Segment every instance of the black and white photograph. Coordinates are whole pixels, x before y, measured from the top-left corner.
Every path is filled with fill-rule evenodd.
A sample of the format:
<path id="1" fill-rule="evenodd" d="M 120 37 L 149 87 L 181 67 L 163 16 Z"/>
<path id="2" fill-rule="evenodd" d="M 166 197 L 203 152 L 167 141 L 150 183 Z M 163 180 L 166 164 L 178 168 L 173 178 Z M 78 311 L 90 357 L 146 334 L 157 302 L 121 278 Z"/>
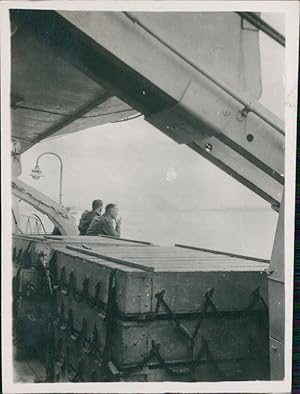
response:
<path id="1" fill-rule="evenodd" d="M 2 201 L 2 247 L 2 373 L 5 393 L 98 392 L 288 392 L 291 384 L 295 180 L 299 2 L 290 1 L 233 2 L 19 1 L 4 1 L 1 8 L 2 170 L 4 177 Z"/>

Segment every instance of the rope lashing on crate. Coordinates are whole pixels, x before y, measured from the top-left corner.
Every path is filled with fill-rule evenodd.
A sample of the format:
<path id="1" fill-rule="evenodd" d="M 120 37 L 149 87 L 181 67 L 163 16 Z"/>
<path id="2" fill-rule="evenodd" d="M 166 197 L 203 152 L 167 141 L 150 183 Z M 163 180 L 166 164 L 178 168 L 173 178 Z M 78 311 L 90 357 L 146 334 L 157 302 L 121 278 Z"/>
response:
<path id="1" fill-rule="evenodd" d="M 65 317 L 65 308 L 64 303 L 61 303 L 60 306 L 59 310 L 57 323 L 60 329 L 60 330 L 64 331 L 66 329 L 67 325 Z"/>
<path id="2" fill-rule="evenodd" d="M 60 337 L 56 345 L 56 351 L 54 356 L 54 360 L 57 367 L 62 371 L 66 368 L 66 358 L 63 352 L 63 339 L 61 338 Z"/>
<path id="3" fill-rule="evenodd" d="M 55 252 L 49 262 L 47 260 L 46 262 L 43 266 L 45 274 L 45 279 L 50 297 L 53 296 L 53 295 L 55 291 L 55 287 L 54 282 L 57 286 L 57 276 L 56 265 L 56 261 Z"/>
<path id="4" fill-rule="evenodd" d="M 13 251 L 12 256 L 13 262 L 17 262 L 17 248 L 15 247 L 13 247 Z"/>
<path id="5" fill-rule="evenodd" d="M 55 352 L 55 357 L 54 359 L 56 367 L 60 370 L 60 373 L 65 374 L 65 373 L 68 369 L 70 366 L 70 348 L 71 347 L 67 346 L 64 354 L 63 349 L 63 338 L 59 338 L 57 342 L 56 346 L 58 349 L 56 353 Z"/>
<path id="6" fill-rule="evenodd" d="M 162 367 L 168 372 L 170 376 L 176 377 L 182 375 L 186 376 L 191 374 L 191 369 L 187 367 L 183 366 L 184 367 L 171 367 L 163 358 L 160 353 L 160 343 L 156 343 L 156 342 L 152 340 L 151 343 L 152 348 L 153 352 L 153 356 L 156 358 L 160 365 Z"/>
<path id="7" fill-rule="evenodd" d="M 21 249 L 19 249 L 16 257 L 16 261 L 19 265 L 20 264 L 22 256 L 23 251 L 22 247 Z"/>
<path id="8" fill-rule="evenodd" d="M 143 369 L 154 357 L 156 353 L 156 352 L 159 348 L 160 344 L 155 344 L 154 340 L 153 342 L 152 340 L 151 347 L 151 348 L 149 352 L 140 363 L 138 363 L 134 366 L 126 368 L 126 371 L 122 373 L 115 365 L 113 362 L 109 361 L 108 364 L 109 371 L 110 371 L 112 375 L 117 376 L 128 376 Z"/>
<path id="9" fill-rule="evenodd" d="M 76 369 L 73 367 L 71 363 L 69 363 L 68 368 L 68 378 L 70 382 L 82 382 L 86 381 L 83 378 L 84 367 L 84 363 L 83 359 L 80 359 L 78 363 L 78 365 Z"/>
<path id="10" fill-rule="evenodd" d="M 178 330 L 189 340 L 193 339 L 192 338 L 192 335 L 188 329 L 181 323 L 179 321 L 173 313 L 171 309 L 168 305 L 164 299 L 165 291 L 166 290 L 164 290 L 154 296 L 157 298 L 157 305 L 156 307 L 158 311 L 160 305 L 163 305 L 170 317 L 174 322 Z"/>
<path id="11" fill-rule="evenodd" d="M 75 382 L 82 381 L 82 377 L 84 370 L 84 361 L 82 358 L 79 362 L 77 368 L 74 368 L 70 360 L 70 349 L 68 346 L 66 349 L 66 354 L 63 353 L 63 339 L 62 337 L 57 340 L 56 346 L 56 351 L 54 357 L 55 364 L 58 369 L 60 374 L 64 374 L 67 370 L 68 379 Z M 96 377 L 96 369 L 93 369 L 90 374 L 90 377 L 91 381 L 95 381 Z"/>
<path id="12" fill-rule="evenodd" d="M 254 310 L 254 309 L 257 304 L 261 304 L 265 313 L 265 316 L 268 317 L 268 306 L 264 299 L 261 295 L 260 289 L 259 287 L 252 291 L 252 299 L 248 307 L 245 308 L 245 312 L 249 312 Z"/>
<path id="13" fill-rule="evenodd" d="M 191 346 L 192 356 L 194 352 L 194 347 L 195 339 L 200 328 L 201 324 L 203 320 L 203 314 L 210 308 L 217 314 L 218 312 L 216 307 L 211 299 L 214 293 L 214 289 L 210 289 L 204 294 L 205 300 L 200 316 L 192 333 L 179 321 L 165 300 L 164 301 L 165 290 L 158 293 L 155 296 L 157 300 L 155 311 L 152 315 L 152 320 L 156 317 L 159 312 L 161 305 L 165 308 L 167 312 L 170 317 L 174 322 L 176 327 L 189 342 L 190 342 Z M 172 376 L 177 376 L 181 374 L 185 375 L 192 374 L 192 369 L 185 367 L 181 370 L 180 368 L 172 369 L 168 364 L 162 357 L 159 351 L 161 345 L 152 340 L 151 345 L 151 349 L 148 355 L 144 359 L 144 360 L 135 367 L 128 369 L 126 373 L 131 374 L 139 370 L 143 369 L 146 364 L 153 358 L 156 358 L 160 365 L 167 370 L 168 373 Z"/>
<path id="14" fill-rule="evenodd" d="M 88 329 L 86 321 L 82 320 L 81 328 L 75 329 L 73 322 L 73 311 L 69 311 L 68 316 L 61 325 L 61 329 L 72 339 L 81 344 L 81 350 L 92 359 L 99 362 L 104 371 L 119 376 L 127 376 L 148 366 L 150 360 L 155 360 L 161 368 L 165 369 L 167 373 L 173 376 L 188 375 L 194 380 L 195 369 L 199 364 L 204 363 L 211 365 L 220 380 L 227 380 L 231 378 L 223 371 L 210 348 L 208 339 L 201 335 L 202 325 L 206 318 L 229 319 L 238 319 L 250 316 L 262 316 L 263 311 L 268 315 L 268 307 L 258 287 L 251 292 L 248 305 L 243 310 L 219 311 L 213 300 L 215 293 L 213 288 L 207 290 L 203 297 L 199 310 L 189 314 L 192 318 L 186 316 L 186 313 L 177 313 L 172 311 L 166 296 L 166 290 L 162 290 L 155 294 L 156 304 L 153 312 L 137 314 L 125 314 L 117 309 L 116 299 L 115 276 L 117 270 L 111 271 L 108 282 L 107 301 L 100 300 L 101 281 L 92 288 L 89 278 L 81 276 L 82 283 L 79 289 L 75 288 L 78 281 L 72 269 L 68 274 L 64 266 L 58 271 L 56 265 L 55 253 L 49 263 L 49 273 L 53 290 L 60 290 L 61 294 L 73 297 L 75 301 L 83 302 L 91 308 L 100 313 L 100 308 L 103 313 L 105 324 L 105 344 L 100 351 L 99 338 L 99 332 L 96 324 Z M 163 345 L 152 341 L 150 348 L 142 361 L 134 365 L 122 368 L 116 367 L 111 356 L 113 333 L 116 319 L 127 321 L 134 321 L 149 322 L 162 319 L 170 321 L 182 336 L 186 339 L 188 347 L 188 361 L 174 364 L 164 359 Z M 80 377 L 80 369 L 74 367 L 70 378 L 77 382 Z M 182 319 L 194 320 L 195 324 L 192 329 Z M 63 306 L 59 312 L 60 320 L 65 311 Z M 92 368 L 89 374 L 96 377 L 96 372 Z M 238 374 L 245 367 L 238 367 Z M 84 372 L 85 380 L 87 371 Z"/>
<path id="15" fill-rule="evenodd" d="M 110 356 L 112 345 L 112 330 L 114 325 L 113 322 L 114 317 L 113 312 L 116 296 L 114 279 L 116 270 L 112 270 L 109 279 L 108 294 L 106 312 L 105 320 L 107 326 L 105 343 L 102 355 L 99 349 L 99 334 L 96 325 L 94 326 L 92 334 L 90 338 L 87 337 L 87 323 L 84 317 L 80 331 L 75 330 L 73 322 L 73 312 L 70 308 L 67 320 L 59 327 L 70 336 L 70 338 L 76 342 L 81 341 L 82 343 L 82 350 L 86 353 L 95 357 L 95 360 L 99 360 L 103 357 L 105 368 L 110 360 Z M 71 365 L 71 372 L 68 377 L 70 381 L 84 381 L 82 378 L 82 368 L 78 368 L 76 369 Z M 91 300 L 95 305 L 97 296 L 100 289 L 100 284 L 95 286 L 95 295 Z M 64 320 L 64 304 L 62 304 L 59 313 L 59 321 Z M 96 372 L 92 370 L 91 376 L 96 374 Z M 82 293 L 86 294 L 86 291 L 84 290 Z"/>
<path id="16" fill-rule="evenodd" d="M 58 274 L 57 271 L 57 258 L 56 253 L 53 253 L 53 254 L 47 266 L 47 269 L 49 281 L 50 292 L 53 293 L 59 288 Z"/>
<path id="17" fill-rule="evenodd" d="M 88 300 L 89 288 L 89 279 L 88 277 L 84 277 L 82 284 L 82 289 L 79 295 L 78 302 L 82 302 Z"/>
<path id="18" fill-rule="evenodd" d="M 73 311 L 71 308 L 68 310 L 68 314 L 66 328 L 66 332 L 70 337 L 72 341 L 76 342 L 79 340 L 80 336 L 79 332 L 75 330 L 74 325 Z"/>
<path id="19" fill-rule="evenodd" d="M 167 303 L 164 298 L 165 290 L 158 293 L 155 296 L 157 300 L 155 311 L 152 316 L 152 319 L 156 317 L 159 312 L 161 305 L 165 308 L 168 314 L 175 324 L 176 327 L 186 339 L 190 342 L 192 357 L 193 367 L 194 363 L 193 356 L 194 352 L 195 340 L 200 328 L 205 314 L 210 307 L 214 313 L 218 314 L 218 310 L 211 299 L 214 293 L 214 289 L 210 289 L 204 294 L 205 301 L 194 330 L 195 331 L 191 332 L 180 322 Z M 181 374 L 185 375 L 192 374 L 192 369 L 185 367 L 181 370 L 177 368 L 173 370 L 168 364 L 162 357 L 159 351 L 161 345 L 152 340 L 151 345 L 151 349 L 149 353 L 142 362 L 135 367 L 126 371 L 130 374 L 139 370 L 143 368 L 153 357 L 156 358 L 160 365 L 172 376 L 176 376 Z M 204 348 L 204 340 L 202 345 Z"/>
<path id="20" fill-rule="evenodd" d="M 55 350 L 54 329 L 54 324 L 53 322 L 49 322 L 48 324 L 46 350 L 46 373 L 47 381 L 51 383 L 54 379 L 55 370 L 54 366 L 55 356 Z"/>
<path id="21" fill-rule="evenodd" d="M 192 341 L 194 341 L 194 340 L 197 335 L 203 320 L 205 314 L 208 310 L 210 307 L 217 316 L 219 313 L 215 305 L 212 300 L 212 296 L 213 296 L 215 290 L 212 288 L 206 292 L 204 296 L 205 298 L 205 302 L 202 310 L 198 320 L 192 336 Z"/>
<path id="22" fill-rule="evenodd" d="M 84 317 L 83 316 L 81 327 L 79 334 L 79 338 L 82 342 L 82 350 L 86 352 L 88 344 L 88 323 L 86 318 Z"/>
<path id="23" fill-rule="evenodd" d="M 76 301 L 80 302 L 84 302 L 92 309 L 96 308 L 100 310 L 101 304 L 99 297 L 101 288 L 101 281 L 97 282 L 94 288 L 94 295 L 89 294 L 89 287 L 90 282 L 88 277 L 84 277 L 82 282 L 82 286 L 80 290 L 76 288 L 75 283 L 75 276 L 73 271 L 70 272 L 67 280 L 66 270 L 64 266 L 60 269 L 59 281 L 57 275 L 57 270 L 55 264 L 55 255 L 53 255 L 51 260 L 49 264 L 49 275 L 50 279 L 51 287 L 53 291 L 60 291 L 63 295 L 67 296 L 72 295 Z M 53 284 L 58 283 L 57 286 Z"/>
<path id="24" fill-rule="evenodd" d="M 95 324 L 91 335 L 90 338 L 86 337 L 84 338 L 83 343 L 83 351 L 88 354 L 92 356 L 96 359 L 100 359 L 100 358 L 102 355 L 99 349 L 99 333 L 96 324 Z"/>
<path id="25" fill-rule="evenodd" d="M 155 312 L 148 316 L 152 320 L 157 317 L 161 307 L 161 305 L 164 306 L 168 314 L 175 323 L 175 325 L 184 336 L 189 340 L 194 341 L 198 333 L 204 318 L 209 309 L 211 309 L 214 316 L 220 317 L 225 313 L 218 310 L 212 299 L 215 289 L 211 287 L 204 295 L 205 300 L 202 309 L 197 312 L 198 318 L 195 328 L 192 333 L 181 323 L 175 313 L 171 309 L 167 303 L 164 298 L 165 294 L 165 289 L 155 295 L 157 302 Z M 264 299 L 260 293 L 260 287 L 251 292 L 251 298 L 249 305 L 242 310 L 229 312 L 232 318 L 236 317 L 239 318 L 243 316 L 247 316 L 250 312 L 254 311 L 255 305 L 262 304 L 265 312 L 268 313 L 268 307 Z"/>
<path id="26" fill-rule="evenodd" d="M 27 247 L 24 251 L 21 258 L 20 259 L 20 264 L 22 268 L 29 268 L 32 264 L 32 247 L 33 241 L 30 241 Z"/>
<path id="27" fill-rule="evenodd" d="M 67 287 L 68 285 L 66 277 L 66 270 L 64 266 L 61 269 L 60 275 L 59 286 L 60 291 L 64 294 L 67 294 Z"/>
<path id="28" fill-rule="evenodd" d="M 223 372 L 214 358 L 209 348 L 208 343 L 204 336 L 200 339 L 202 339 L 201 344 L 201 348 L 192 364 L 192 369 L 193 373 L 196 366 L 203 360 L 203 355 L 207 359 L 219 376 L 220 380 L 228 380 L 231 378 L 224 372 Z"/>
<path id="29" fill-rule="evenodd" d="M 112 368 L 112 363 L 110 363 L 110 370 L 118 371 L 117 375 L 128 376 L 144 368 L 151 359 L 155 358 L 158 362 L 160 366 L 164 368 L 172 376 L 179 376 L 180 374 L 193 376 L 195 369 L 202 361 L 204 356 L 209 364 L 211 364 L 221 380 L 229 380 L 233 377 L 228 376 L 219 366 L 212 353 L 209 348 L 208 342 L 203 335 L 201 339 L 201 347 L 196 356 L 194 354 L 195 350 L 195 342 L 205 315 L 210 307 L 215 315 L 219 315 L 220 313 L 212 300 L 214 289 L 210 289 L 204 294 L 205 301 L 197 322 L 195 328 L 192 333 L 180 322 L 164 299 L 165 291 L 162 291 L 156 294 L 157 302 L 155 311 L 152 316 L 152 318 L 158 314 L 161 306 L 164 306 L 168 314 L 175 323 L 176 328 L 181 332 L 186 339 L 190 341 L 191 347 L 191 367 L 186 366 L 181 369 L 172 367 L 169 363 L 164 360 L 160 353 L 160 349 L 161 345 L 152 340 L 151 344 L 151 348 L 147 356 L 139 363 L 135 366 L 127 369 L 122 374 L 116 367 Z M 269 311 L 267 305 L 260 293 L 260 288 L 256 288 L 251 294 L 252 296 L 249 304 L 243 311 L 237 311 L 238 316 L 246 315 L 253 310 L 258 303 L 262 304 L 265 312 Z"/>
<path id="30" fill-rule="evenodd" d="M 61 338 L 60 337 L 56 344 L 55 354 L 54 357 L 55 361 L 59 360 L 61 356 L 62 352 L 63 343 L 63 339 Z"/>
<path id="31" fill-rule="evenodd" d="M 82 321 L 82 326 L 80 331 L 79 334 L 79 340 L 81 341 L 82 345 L 82 350 L 83 352 L 92 356 L 96 359 L 100 359 L 102 356 L 99 349 L 99 335 L 98 330 L 96 325 L 95 323 L 92 332 L 90 336 L 88 336 L 88 328 L 87 321 L 84 317 Z"/>
<path id="32" fill-rule="evenodd" d="M 181 323 L 171 309 L 167 303 L 164 298 L 165 290 L 163 290 L 155 295 L 157 299 L 156 309 L 153 316 L 157 316 L 161 305 L 164 307 L 170 317 L 174 322 L 177 328 L 183 335 L 186 338 L 193 344 L 199 330 L 205 314 L 210 307 L 216 315 L 219 312 L 211 299 L 214 293 L 214 289 L 212 288 L 206 292 L 204 296 L 205 300 L 203 307 L 199 312 L 199 317 L 195 327 L 194 331 L 192 332 Z"/>
<path id="33" fill-rule="evenodd" d="M 92 332 L 89 337 L 88 332 L 88 326 L 87 321 L 85 317 L 83 317 L 80 330 L 76 330 L 74 326 L 73 317 L 73 313 L 72 309 L 69 309 L 67 318 L 65 318 L 65 304 L 61 302 L 58 314 L 55 321 L 57 326 L 75 342 L 81 342 L 82 346 L 82 350 L 86 353 L 91 355 L 95 357 L 95 359 L 100 359 L 102 355 L 99 349 L 99 332 L 95 323 Z"/>
<path id="34" fill-rule="evenodd" d="M 124 370 L 120 370 L 110 361 L 109 366 L 110 371 L 114 376 L 121 377 L 127 377 L 137 372 L 142 370 L 150 361 L 156 359 L 160 367 L 164 368 L 170 376 L 174 377 L 183 376 L 187 376 L 192 377 L 193 367 L 194 367 L 202 362 L 203 356 L 207 355 L 207 360 L 214 366 L 220 377 L 220 379 L 224 379 L 227 376 L 222 372 L 213 358 L 209 350 L 207 341 L 202 337 L 202 345 L 197 357 L 197 359 L 193 362 L 192 367 L 189 367 L 187 362 L 186 365 L 175 366 L 170 363 L 165 361 L 160 352 L 161 344 L 156 342 L 153 339 L 151 342 L 151 348 L 147 356 L 139 363 L 132 367 L 129 367 Z"/>
<path id="35" fill-rule="evenodd" d="M 77 301 L 84 302 L 91 308 L 103 309 L 103 302 L 101 302 L 99 297 L 101 286 L 101 280 L 96 284 L 93 296 L 89 294 L 89 280 L 87 276 L 83 279 L 81 291 L 75 288 L 75 276 L 73 271 L 69 272 L 68 282 L 66 276 L 65 267 L 60 268 L 60 280 L 57 282 L 57 272 L 55 268 L 55 255 L 53 255 L 49 265 L 50 277 L 52 278 L 51 282 L 60 284 L 52 287 L 56 290 L 60 290 L 65 295 L 72 295 Z M 146 314 L 136 315 L 124 315 L 115 308 L 114 312 L 123 320 L 134 321 L 151 321 L 160 318 L 161 307 L 163 306 L 175 322 L 176 326 L 180 327 L 178 323 L 178 314 L 174 313 L 168 305 L 164 297 L 166 292 L 163 290 L 154 295 L 157 300 L 155 310 Z M 210 309 L 213 314 L 220 316 L 226 312 L 218 311 L 212 300 L 213 295 L 215 290 L 212 288 L 205 293 L 205 303 L 203 309 L 197 312 L 194 312 L 194 315 L 199 315 L 199 326 L 209 309 Z M 260 290 L 259 288 L 253 291 L 253 297 L 251 302 L 248 307 L 243 310 L 229 312 L 232 318 L 238 318 L 244 314 L 253 310 L 258 301 L 262 303 L 266 312 L 269 308 L 260 294 Z M 187 332 L 184 328 L 180 328 L 185 336 L 192 338 L 194 334 Z"/>
<path id="36" fill-rule="evenodd" d="M 18 251 L 16 247 L 13 248 L 13 255 L 12 257 L 14 262 L 19 265 L 23 268 L 29 268 L 27 267 L 31 266 L 31 248 L 33 241 L 30 241 L 24 252 L 22 248 L 18 249 Z M 27 258 L 28 256 L 29 253 L 29 259 Z"/>
<path id="37" fill-rule="evenodd" d="M 205 300 L 203 307 L 199 313 L 199 317 L 196 323 L 195 329 L 191 332 L 185 327 L 173 313 L 163 297 L 165 293 L 164 291 L 157 293 L 156 297 L 158 301 L 152 318 L 154 318 L 157 314 L 162 306 L 164 306 L 172 320 L 176 321 L 175 325 L 181 334 L 190 341 L 192 353 L 191 356 L 192 364 L 200 355 L 194 356 L 194 348 L 196 339 L 201 327 L 205 314 L 208 310 L 210 308 L 216 316 L 221 314 L 213 302 L 212 297 L 214 293 L 214 289 L 209 289 L 204 296 Z M 109 338 L 106 341 L 106 350 L 101 354 L 98 349 L 98 331 L 95 324 L 91 338 L 86 338 L 86 325 L 83 321 L 81 330 L 77 331 L 74 328 L 73 322 L 71 318 L 73 312 L 69 313 L 68 318 L 65 322 L 63 315 L 64 315 L 64 305 L 62 304 L 60 309 L 59 318 L 61 324 L 61 329 L 69 333 L 74 341 L 83 340 L 83 350 L 87 353 L 91 354 L 98 359 L 103 356 L 103 355 L 108 348 Z M 263 298 L 260 294 L 260 289 L 258 288 L 252 292 L 252 298 L 248 306 L 242 311 L 236 311 L 238 317 L 245 315 L 253 310 L 258 303 L 262 303 L 265 309 L 267 307 Z M 109 288 L 109 299 L 106 316 L 105 320 L 107 324 L 107 329 L 111 334 L 110 323 L 112 315 L 109 318 L 109 311 L 112 311 L 115 304 L 115 291 L 112 279 L 113 275 L 111 277 Z M 105 358 L 109 361 L 109 356 Z M 151 358 L 151 354 L 147 359 Z"/>
<path id="38" fill-rule="evenodd" d="M 69 294 L 75 295 L 76 294 L 75 283 L 74 284 L 75 280 L 74 273 L 72 270 L 69 274 L 68 281 L 67 289 L 66 289 L 67 291 L 66 295 L 70 295 Z"/>
<path id="39" fill-rule="evenodd" d="M 86 382 L 95 381 L 96 379 L 96 372 L 97 371 L 93 370 L 89 373 L 89 377 L 85 380 L 83 376 L 86 368 L 85 363 L 83 359 L 80 359 L 76 368 L 73 367 L 72 363 L 69 363 L 68 368 L 68 378 L 70 382 Z"/>
<path id="40" fill-rule="evenodd" d="M 114 323 L 114 311 L 116 303 L 116 294 L 115 281 L 115 277 L 117 270 L 113 269 L 110 274 L 109 279 L 108 291 L 107 302 L 106 314 L 105 318 L 106 326 L 106 335 L 103 353 L 103 361 L 106 368 L 111 358 L 111 353 L 113 342 L 112 344 L 113 336 L 113 332 L 115 324 Z"/>

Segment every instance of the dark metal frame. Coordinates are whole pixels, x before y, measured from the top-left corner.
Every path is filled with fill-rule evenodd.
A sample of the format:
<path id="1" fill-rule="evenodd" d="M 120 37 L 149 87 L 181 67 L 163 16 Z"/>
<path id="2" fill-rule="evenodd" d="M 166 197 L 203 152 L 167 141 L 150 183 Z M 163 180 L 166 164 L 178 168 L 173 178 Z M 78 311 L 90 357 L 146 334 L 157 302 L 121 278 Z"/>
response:
<path id="1" fill-rule="evenodd" d="M 270 25 L 257 15 L 255 13 L 251 12 L 237 12 L 237 14 L 257 28 L 262 31 L 278 43 L 284 47 L 285 47 L 285 37 Z"/>
<path id="2" fill-rule="evenodd" d="M 11 10 L 11 18 L 19 26 L 34 33 L 38 38 L 55 51 L 55 53 L 100 84 L 112 94 L 129 104 L 135 110 L 145 115 L 145 119 L 167 134 L 166 127 L 159 124 L 159 116 L 156 120 L 154 114 L 161 114 L 165 111 L 167 112 L 178 104 L 176 100 L 164 92 L 158 87 L 130 67 L 78 29 L 55 11 L 19 10 Z M 195 142 L 187 145 L 264 199 L 274 205 L 279 204 L 275 197 L 268 193 L 213 155 L 208 153 Z M 274 171 L 248 152 L 246 156 L 243 149 L 229 139 L 223 136 L 223 140 L 218 137 L 222 143 L 243 157 L 277 182 L 282 185 L 284 181 L 283 176 Z M 265 119 L 265 114 L 260 113 L 244 99 L 236 95 L 206 73 L 196 69 L 225 92 L 242 104 L 264 121 L 271 125 L 276 130 L 283 134 L 282 126 L 271 119 Z M 49 129 L 39 139 L 57 131 L 57 129 L 77 119 L 83 113 L 79 111 L 72 119 L 68 118 L 63 120 Z M 199 125 L 199 120 L 192 119 L 191 123 Z M 127 17 L 132 18 L 129 14 L 125 13 Z M 136 20 L 131 21 L 137 24 Z"/>

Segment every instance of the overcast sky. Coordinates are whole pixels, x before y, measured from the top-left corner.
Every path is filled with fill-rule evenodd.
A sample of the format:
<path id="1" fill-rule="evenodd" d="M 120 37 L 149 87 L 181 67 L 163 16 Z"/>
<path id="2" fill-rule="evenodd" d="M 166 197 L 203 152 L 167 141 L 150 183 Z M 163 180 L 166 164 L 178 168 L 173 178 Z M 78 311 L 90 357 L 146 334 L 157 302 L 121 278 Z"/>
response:
<path id="1" fill-rule="evenodd" d="M 34 181 L 28 176 L 35 163 L 38 154 L 47 151 L 52 151 L 61 155 L 64 163 L 63 202 L 65 206 L 72 206 L 80 212 L 89 207 L 92 199 L 101 198 L 107 203 L 114 202 L 119 203 L 123 222 L 123 237 L 152 240 L 162 244 L 178 242 L 265 257 L 270 257 L 278 215 L 260 198 L 187 147 L 179 145 L 146 122 L 141 118 L 127 122 L 102 126 L 38 144 L 22 155 L 23 172 L 20 178 L 56 200 L 58 199 L 58 163 L 56 158 L 50 156 L 41 158 L 40 165 L 46 176 L 38 181 Z M 282 48 L 261 34 L 261 55 L 263 90 L 262 101 L 279 116 L 283 118 L 284 104 L 284 56 Z M 284 31 L 284 22 L 281 15 L 264 15 L 265 19 L 275 24 L 279 30 Z"/>

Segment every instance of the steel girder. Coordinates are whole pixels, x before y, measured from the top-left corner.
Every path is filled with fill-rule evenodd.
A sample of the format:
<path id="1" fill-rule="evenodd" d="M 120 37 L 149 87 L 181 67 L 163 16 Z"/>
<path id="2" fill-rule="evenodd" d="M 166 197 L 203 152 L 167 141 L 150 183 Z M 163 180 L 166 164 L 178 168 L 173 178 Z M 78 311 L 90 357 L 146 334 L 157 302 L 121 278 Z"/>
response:
<path id="1" fill-rule="evenodd" d="M 277 117 L 253 102 L 259 98 L 259 91 L 250 89 L 249 82 L 245 83 L 246 90 L 233 78 L 231 87 L 203 70 L 196 60 L 183 56 L 175 49 L 176 41 L 171 45 L 159 36 L 151 31 L 151 19 L 147 26 L 143 14 L 141 23 L 139 13 L 135 15 L 119 12 L 80 12 L 62 11 L 58 13 L 29 11 L 25 14 L 15 11 L 16 22 L 26 24 L 48 45 L 55 49 L 57 54 L 109 89 L 113 89 L 114 94 L 145 115 L 145 119 L 177 142 L 186 144 L 273 205 L 278 205 L 281 199 L 284 182 L 284 125 Z M 259 57 L 257 32 L 245 31 L 241 35 L 248 34 L 246 42 L 253 57 Z M 249 71 L 246 63 L 241 72 Z M 252 61 L 248 54 L 247 62 Z M 240 56 L 245 55 L 245 50 Z"/>
<path id="2" fill-rule="evenodd" d="M 78 230 L 74 218 L 69 214 L 67 210 L 45 195 L 23 182 L 18 179 L 13 177 L 12 180 L 12 194 L 16 197 L 32 206 L 40 212 L 48 216 L 52 222 L 60 231 L 64 235 L 78 235 Z"/>

